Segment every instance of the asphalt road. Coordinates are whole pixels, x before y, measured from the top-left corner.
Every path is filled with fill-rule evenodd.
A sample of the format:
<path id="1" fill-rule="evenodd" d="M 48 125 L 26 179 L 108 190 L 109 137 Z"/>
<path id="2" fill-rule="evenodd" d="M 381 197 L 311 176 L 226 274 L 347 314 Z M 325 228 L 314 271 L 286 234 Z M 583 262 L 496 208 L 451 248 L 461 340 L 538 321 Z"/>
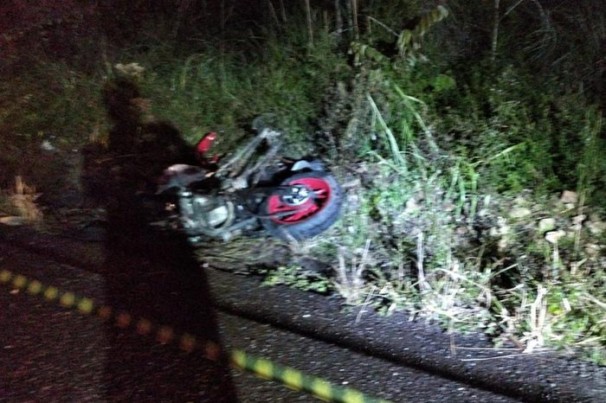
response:
<path id="1" fill-rule="evenodd" d="M 317 401 L 312 396 L 228 367 L 214 349 L 186 352 L 178 343 L 159 336 L 160 326 L 169 326 L 178 335 L 186 332 L 230 352 L 235 348 L 325 379 L 336 385 L 351 387 L 375 397 L 401 402 L 601 401 L 606 391 L 606 371 L 588 364 L 552 356 L 523 357 L 510 352 L 486 349 L 486 342 L 476 338 L 450 338 L 432 328 L 403 321 L 401 317 L 383 318 L 360 312 L 343 313 L 338 301 L 282 288 L 261 287 L 257 279 L 209 270 L 201 271 L 188 260 L 175 257 L 170 247 L 159 254 L 149 249 L 143 253 L 126 252 L 98 243 L 82 243 L 5 231 L 0 228 L 0 269 L 8 270 L 93 300 L 96 306 L 112 306 L 115 312 L 129 312 L 131 325 L 116 326 L 115 318 L 106 321 L 95 312 L 83 313 L 10 283 L 0 285 L 0 398 L 4 401 L 218 401 L 266 402 Z M 147 318 L 152 330 L 146 331 L 137 318 Z M 221 310 L 211 309 L 210 300 Z"/>

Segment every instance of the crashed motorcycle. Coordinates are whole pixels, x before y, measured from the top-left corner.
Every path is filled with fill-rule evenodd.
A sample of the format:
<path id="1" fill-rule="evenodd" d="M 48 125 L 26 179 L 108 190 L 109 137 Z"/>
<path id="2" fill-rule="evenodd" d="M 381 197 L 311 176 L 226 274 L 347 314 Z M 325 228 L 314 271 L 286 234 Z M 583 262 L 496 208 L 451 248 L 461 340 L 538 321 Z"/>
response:
<path id="1" fill-rule="evenodd" d="M 199 165 L 178 164 L 167 167 L 159 181 L 157 194 L 168 196 L 171 202 L 165 204 L 177 228 L 185 232 L 192 243 L 199 243 L 210 237 L 227 241 L 240 234 L 251 235 L 265 232 L 275 237 L 289 241 L 306 239 L 322 233 L 338 220 L 343 202 L 342 190 L 335 178 L 319 160 L 309 159 L 291 160 L 278 156 L 282 144 L 280 131 L 267 127 L 257 128 L 258 134 L 246 145 L 229 158 L 208 157 L 217 133 L 207 133 L 196 146 Z"/>

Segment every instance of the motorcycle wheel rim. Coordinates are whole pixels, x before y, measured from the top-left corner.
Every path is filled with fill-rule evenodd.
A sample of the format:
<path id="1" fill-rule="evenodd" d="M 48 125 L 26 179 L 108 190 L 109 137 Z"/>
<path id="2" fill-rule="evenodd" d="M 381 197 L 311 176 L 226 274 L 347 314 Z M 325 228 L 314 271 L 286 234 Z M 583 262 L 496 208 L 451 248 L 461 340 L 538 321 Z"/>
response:
<path id="1" fill-rule="evenodd" d="M 270 216 L 277 216 L 271 218 L 274 222 L 287 225 L 300 223 L 308 219 L 323 210 L 329 203 L 331 196 L 331 188 L 328 182 L 321 178 L 306 177 L 308 178 L 302 178 L 294 179 L 286 184 L 288 186 L 299 186 L 307 188 L 310 192 L 310 197 L 303 203 L 296 205 L 286 202 L 282 196 L 274 195 L 268 199 L 268 212 Z"/>

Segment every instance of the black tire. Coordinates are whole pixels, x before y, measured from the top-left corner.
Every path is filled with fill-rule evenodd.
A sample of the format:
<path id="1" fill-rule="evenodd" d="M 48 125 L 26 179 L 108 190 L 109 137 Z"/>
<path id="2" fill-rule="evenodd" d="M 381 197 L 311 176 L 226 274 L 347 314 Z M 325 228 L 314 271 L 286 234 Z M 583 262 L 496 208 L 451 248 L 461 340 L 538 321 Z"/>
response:
<path id="1" fill-rule="evenodd" d="M 340 186 L 336 180 L 330 173 L 312 171 L 295 174 L 282 181 L 281 186 L 292 186 L 297 185 L 302 186 L 311 191 L 311 197 L 303 204 L 299 206 L 289 205 L 285 202 L 283 197 L 278 195 L 272 195 L 265 200 L 261 207 L 261 212 L 264 217 L 261 221 L 263 226 L 271 235 L 284 240 L 301 240 L 313 237 L 325 231 L 338 220 L 343 202 L 343 194 Z M 290 210 L 294 213 L 289 215 Z"/>

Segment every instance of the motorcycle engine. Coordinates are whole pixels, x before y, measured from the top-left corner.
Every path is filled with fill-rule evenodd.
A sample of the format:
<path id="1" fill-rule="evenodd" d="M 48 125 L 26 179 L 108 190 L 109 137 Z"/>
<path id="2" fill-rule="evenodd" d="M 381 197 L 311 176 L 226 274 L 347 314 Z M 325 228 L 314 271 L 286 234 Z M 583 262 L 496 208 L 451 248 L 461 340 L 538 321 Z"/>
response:
<path id="1" fill-rule="evenodd" d="M 211 197 L 203 195 L 191 194 L 185 194 L 180 197 L 181 216 L 184 228 L 187 233 L 191 235 L 199 235 L 203 234 L 212 237 L 217 237 L 224 238 L 228 235 L 229 229 L 235 220 L 234 205 L 231 201 L 220 198 Z"/>

